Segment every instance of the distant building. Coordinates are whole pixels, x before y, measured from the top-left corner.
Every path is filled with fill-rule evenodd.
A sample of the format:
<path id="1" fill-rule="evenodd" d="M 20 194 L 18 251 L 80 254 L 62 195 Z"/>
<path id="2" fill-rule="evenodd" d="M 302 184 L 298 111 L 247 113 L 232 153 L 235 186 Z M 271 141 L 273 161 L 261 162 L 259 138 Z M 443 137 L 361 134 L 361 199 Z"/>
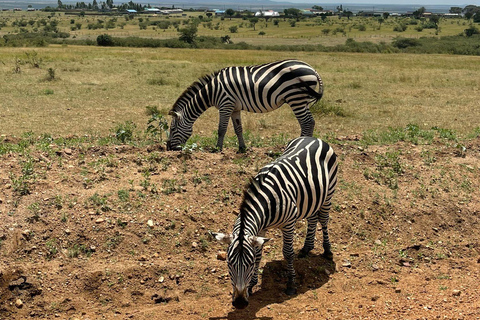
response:
<path id="1" fill-rule="evenodd" d="M 136 14 L 137 12 L 137 10 L 131 9 L 127 9 L 126 12 L 128 14 Z"/>
<path id="2" fill-rule="evenodd" d="M 225 14 L 225 10 L 216 9 L 214 12 L 215 14 L 215 16 L 224 16 Z"/>
<path id="3" fill-rule="evenodd" d="M 259 11 L 255 13 L 255 17 L 278 17 L 281 15 L 277 12 L 272 10 L 268 10 L 264 11 Z"/>
<path id="4" fill-rule="evenodd" d="M 168 9 L 164 10 L 160 10 L 160 13 L 164 15 L 179 14 L 183 14 L 183 10 L 181 9 Z"/>

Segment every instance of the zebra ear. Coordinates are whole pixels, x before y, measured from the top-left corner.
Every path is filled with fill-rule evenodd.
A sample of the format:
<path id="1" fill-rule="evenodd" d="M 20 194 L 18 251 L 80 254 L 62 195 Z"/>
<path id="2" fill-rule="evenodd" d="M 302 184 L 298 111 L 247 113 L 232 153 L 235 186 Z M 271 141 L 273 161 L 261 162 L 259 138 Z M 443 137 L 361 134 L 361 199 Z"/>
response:
<path id="1" fill-rule="evenodd" d="M 174 117 L 180 117 L 180 114 L 178 112 L 171 110 L 170 110 L 168 114 Z"/>
<path id="2" fill-rule="evenodd" d="M 265 243 L 271 240 L 270 238 L 258 237 L 254 236 L 250 238 L 250 239 L 252 246 L 260 248 L 262 248 Z"/>
<path id="3" fill-rule="evenodd" d="M 231 234 L 225 234 L 221 233 L 209 232 L 212 237 L 221 242 L 229 245 L 232 241 L 233 237 Z"/>

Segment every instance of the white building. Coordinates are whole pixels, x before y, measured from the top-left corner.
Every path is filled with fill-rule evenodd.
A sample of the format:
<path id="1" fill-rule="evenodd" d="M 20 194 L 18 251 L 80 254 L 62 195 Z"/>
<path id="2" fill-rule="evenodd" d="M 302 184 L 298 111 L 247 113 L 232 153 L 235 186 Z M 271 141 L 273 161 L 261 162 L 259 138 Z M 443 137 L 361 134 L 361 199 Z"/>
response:
<path id="1" fill-rule="evenodd" d="M 281 15 L 277 12 L 272 10 L 268 10 L 266 11 L 259 11 L 255 13 L 255 16 L 258 17 L 278 17 Z"/>

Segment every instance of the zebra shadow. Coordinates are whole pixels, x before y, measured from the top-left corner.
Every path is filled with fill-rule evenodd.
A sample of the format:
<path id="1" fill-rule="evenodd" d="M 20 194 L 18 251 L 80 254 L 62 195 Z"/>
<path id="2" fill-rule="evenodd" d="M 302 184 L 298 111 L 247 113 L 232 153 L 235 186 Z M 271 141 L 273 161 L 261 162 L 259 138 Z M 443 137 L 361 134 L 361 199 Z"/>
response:
<path id="1" fill-rule="evenodd" d="M 232 311 L 224 318 L 215 318 L 217 319 L 240 320 L 271 320 L 274 318 L 268 317 L 256 317 L 257 312 L 266 307 L 273 304 L 280 304 L 306 292 L 320 288 L 329 281 L 329 277 L 327 273 L 333 274 L 336 269 L 336 265 L 334 261 L 327 260 L 320 255 L 310 253 L 306 258 L 295 258 L 294 265 L 297 275 L 296 281 L 297 285 L 297 295 L 288 296 L 284 293 L 287 280 L 286 263 L 283 259 L 267 262 L 263 269 L 263 273 L 261 277 L 261 284 L 260 289 L 258 286 L 254 288 L 254 292 L 249 298 L 249 306 L 245 309 Z"/>

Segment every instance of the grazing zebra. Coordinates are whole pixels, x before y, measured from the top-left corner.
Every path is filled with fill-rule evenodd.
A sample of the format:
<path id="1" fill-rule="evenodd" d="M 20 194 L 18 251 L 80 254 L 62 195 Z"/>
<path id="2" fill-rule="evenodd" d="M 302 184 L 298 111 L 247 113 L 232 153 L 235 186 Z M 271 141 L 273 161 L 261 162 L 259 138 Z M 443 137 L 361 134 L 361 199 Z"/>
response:
<path id="1" fill-rule="evenodd" d="M 197 118 L 210 107 L 214 106 L 219 109 L 218 139 L 216 149 L 221 151 L 229 120 L 231 117 L 238 140 L 240 152 L 244 152 L 246 148 L 243 137 L 240 111 L 244 110 L 257 113 L 264 113 L 277 109 L 285 103 L 290 105 L 301 126 L 301 136 L 313 136 L 315 122 L 309 108 L 311 104 L 319 100 L 323 94 L 323 84 L 319 75 L 312 67 L 305 63 L 297 60 L 285 60 L 256 66 L 234 67 L 227 67 L 211 75 L 207 75 L 193 83 L 176 101 L 169 113 L 172 117 L 170 132 L 166 150 L 179 150 L 192 134 L 192 127 Z M 318 87 L 318 91 L 314 90 Z"/>
<path id="2" fill-rule="evenodd" d="M 317 221 L 321 222 L 323 237 L 324 258 L 333 259 L 330 245 L 327 226 L 331 201 L 337 181 L 337 164 L 336 155 L 331 147 L 326 143 L 318 139 L 310 137 L 300 137 L 290 142 L 281 157 L 262 168 L 258 174 L 254 177 L 245 191 L 239 214 L 234 224 L 233 234 L 210 233 L 218 240 L 228 244 L 227 257 L 229 272 L 233 288 L 233 305 L 237 308 L 245 308 L 248 304 L 248 297 L 258 280 L 257 272 L 261 258 L 263 244 L 270 239 L 264 238 L 266 230 L 272 228 L 280 228 L 283 234 L 283 255 L 288 264 L 288 278 L 286 292 L 290 296 L 296 293 L 295 282 L 295 271 L 293 265 L 294 254 L 293 245 L 294 226 L 298 220 L 306 218 L 308 222 L 307 234 L 304 245 L 300 252 L 300 256 L 305 256 L 314 248 L 314 244 Z"/>

